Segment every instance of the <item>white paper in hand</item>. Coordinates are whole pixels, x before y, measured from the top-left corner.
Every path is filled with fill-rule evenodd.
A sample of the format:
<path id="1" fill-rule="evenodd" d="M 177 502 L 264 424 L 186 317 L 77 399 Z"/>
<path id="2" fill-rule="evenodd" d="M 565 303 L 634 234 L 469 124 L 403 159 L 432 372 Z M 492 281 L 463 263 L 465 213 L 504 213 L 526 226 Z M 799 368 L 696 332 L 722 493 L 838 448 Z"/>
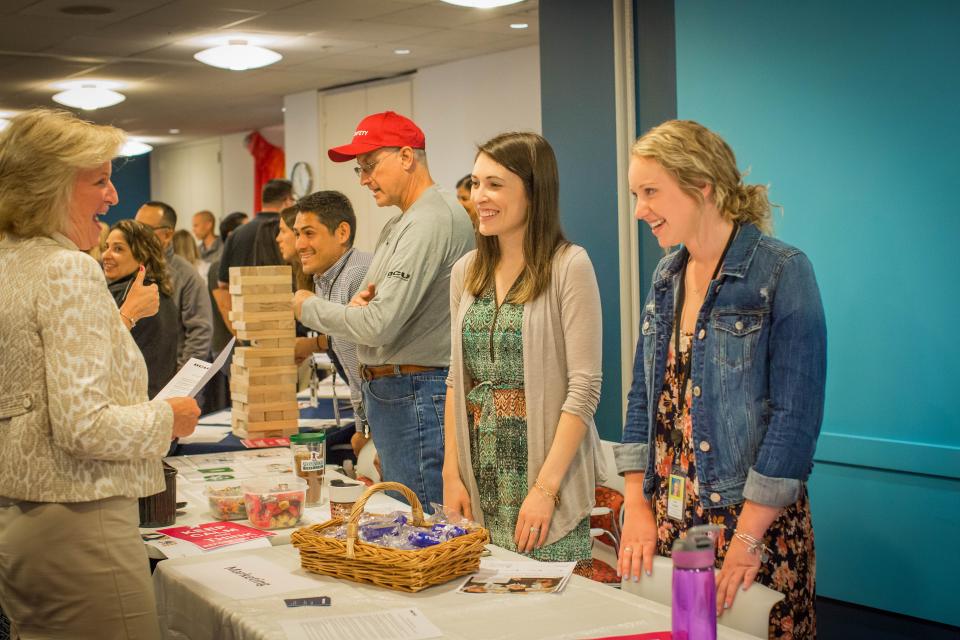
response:
<path id="1" fill-rule="evenodd" d="M 152 400 L 161 400 L 173 397 L 194 397 L 224 365 L 234 346 L 235 338 L 232 338 L 212 364 L 195 358 L 189 360 Z"/>

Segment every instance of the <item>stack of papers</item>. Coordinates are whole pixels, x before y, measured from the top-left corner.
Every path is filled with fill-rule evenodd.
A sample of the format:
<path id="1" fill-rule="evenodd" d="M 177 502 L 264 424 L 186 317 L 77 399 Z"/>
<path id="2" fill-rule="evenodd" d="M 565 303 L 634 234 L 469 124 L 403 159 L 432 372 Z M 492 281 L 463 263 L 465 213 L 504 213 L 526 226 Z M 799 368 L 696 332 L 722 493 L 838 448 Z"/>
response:
<path id="1" fill-rule="evenodd" d="M 457 593 L 482 594 L 505 594 L 560 593 L 565 587 L 573 573 L 576 562 L 563 563 L 528 561 L 509 561 L 481 558 L 480 571 L 468 577 L 458 589 Z"/>

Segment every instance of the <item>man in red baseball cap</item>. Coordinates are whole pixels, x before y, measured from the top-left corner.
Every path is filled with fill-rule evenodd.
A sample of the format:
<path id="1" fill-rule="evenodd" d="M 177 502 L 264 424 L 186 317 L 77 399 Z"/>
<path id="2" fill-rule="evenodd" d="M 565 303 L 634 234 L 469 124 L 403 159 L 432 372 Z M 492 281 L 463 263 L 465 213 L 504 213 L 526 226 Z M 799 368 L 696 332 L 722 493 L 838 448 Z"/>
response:
<path id="1" fill-rule="evenodd" d="M 363 407 L 380 457 L 384 480 L 401 482 L 413 490 L 426 508 L 433 502 L 442 503 L 443 423 L 447 371 L 450 359 L 449 281 L 451 268 L 459 258 L 474 247 L 474 230 L 469 217 L 454 194 L 438 187 L 430 177 L 425 150 L 425 135 L 413 121 L 392 111 L 367 116 L 357 126 L 351 143 L 327 150 L 334 163 L 356 160 L 355 170 L 362 185 L 370 189 L 379 207 L 397 206 L 402 212 L 387 222 L 380 235 L 366 278 L 369 286 L 345 306 L 300 290 L 295 297 L 296 316 L 308 327 L 356 344 L 362 379 Z"/>

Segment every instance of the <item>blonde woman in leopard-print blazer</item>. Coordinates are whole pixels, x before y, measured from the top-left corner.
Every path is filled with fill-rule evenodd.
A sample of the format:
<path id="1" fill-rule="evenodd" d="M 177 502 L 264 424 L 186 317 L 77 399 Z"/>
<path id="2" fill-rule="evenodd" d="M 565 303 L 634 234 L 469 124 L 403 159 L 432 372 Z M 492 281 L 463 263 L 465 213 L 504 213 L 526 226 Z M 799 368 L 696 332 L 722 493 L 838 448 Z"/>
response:
<path id="1" fill-rule="evenodd" d="M 99 242 L 97 218 L 119 199 L 111 181 L 111 162 L 125 137 L 120 130 L 84 122 L 64 111 L 34 110 L 19 115 L 0 135 L 0 462 L 0 605 L 12 621 L 13 637 L 112 638 L 158 638 L 160 634 L 146 554 L 138 530 L 137 499 L 164 489 L 161 461 L 173 437 L 192 433 L 200 410 L 189 397 L 148 402 L 146 365 L 128 330 L 140 318 L 155 312 L 156 291 L 137 282 L 119 314 L 98 264 L 84 252 Z"/>

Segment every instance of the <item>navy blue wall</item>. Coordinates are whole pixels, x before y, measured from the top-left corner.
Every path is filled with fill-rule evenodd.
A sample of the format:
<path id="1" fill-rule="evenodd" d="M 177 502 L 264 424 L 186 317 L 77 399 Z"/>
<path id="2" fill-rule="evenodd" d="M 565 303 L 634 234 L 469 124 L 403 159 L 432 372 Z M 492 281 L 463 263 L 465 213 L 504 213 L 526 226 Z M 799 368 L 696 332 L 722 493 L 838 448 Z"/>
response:
<path id="1" fill-rule="evenodd" d="M 749 181 L 772 184 L 771 198 L 784 206 L 776 218 L 777 236 L 806 250 L 816 268 L 828 322 L 828 381 L 826 414 L 810 485 L 817 542 L 818 591 L 823 595 L 959 625 L 955 579 L 960 572 L 960 552 L 954 538 L 960 522 L 960 418 L 953 386 L 960 372 L 960 346 L 954 326 L 958 316 L 956 243 L 960 235 L 960 208 L 957 204 L 960 78 L 960 2 L 930 0 L 908 3 L 858 0 L 793 3 L 746 0 L 725 3 L 676 0 L 678 116 L 698 120 L 721 133 L 737 152 L 741 168 L 753 168 Z M 936 538 L 945 533 L 952 542 L 941 544 Z"/>
<path id="2" fill-rule="evenodd" d="M 136 212 L 143 203 L 150 200 L 150 153 L 126 158 L 114 159 L 112 180 L 119 196 L 119 203 L 110 209 L 107 215 L 102 218 L 104 222 L 111 225 L 122 219 L 135 217 Z"/>
<path id="3" fill-rule="evenodd" d="M 617 186 L 615 96 L 613 58 L 613 15 L 609 3 L 582 2 L 578 0 L 545 0 L 539 4 L 542 130 L 557 154 L 560 176 L 560 203 L 563 226 L 568 238 L 586 249 L 596 270 L 603 308 L 603 390 L 595 420 L 602 437 L 619 440 L 622 428 L 621 409 L 619 265 L 617 214 Z"/>

